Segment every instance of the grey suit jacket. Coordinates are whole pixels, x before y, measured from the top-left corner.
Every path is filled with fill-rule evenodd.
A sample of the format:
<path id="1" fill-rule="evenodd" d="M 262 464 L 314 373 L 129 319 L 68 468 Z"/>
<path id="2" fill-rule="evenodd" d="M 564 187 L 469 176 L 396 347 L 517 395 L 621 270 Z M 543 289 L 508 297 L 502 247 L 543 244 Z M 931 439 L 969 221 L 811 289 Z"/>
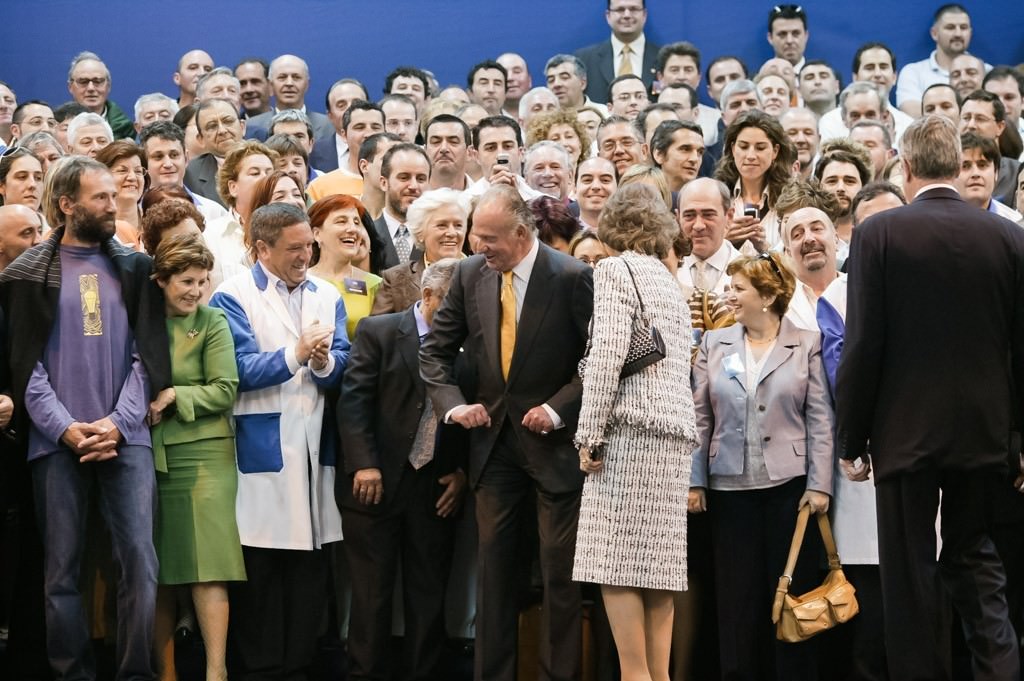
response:
<path id="1" fill-rule="evenodd" d="M 833 468 L 833 415 L 821 354 L 819 333 L 798 329 L 789 319 L 783 318 L 777 342 L 764 365 L 755 392 L 758 425 L 762 441 L 761 449 L 770 478 L 775 481 L 807 474 L 807 488 L 831 495 Z M 691 486 L 705 488 L 709 487 L 709 476 L 742 474 L 743 468 L 747 421 L 745 380 L 743 374 L 727 370 L 726 358 L 734 354 L 745 364 L 744 326 L 737 324 L 728 328 L 706 332 L 703 338 L 694 372 L 694 399 L 700 444 L 693 457 Z"/>
<path id="2" fill-rule="evenodd" d="M 333 135 L 335 131 L 333 125 L 327 117 L 323 114 L 312 111 L 307 107 L 306 114 L 309 118 L 313 128 L 313 135 L 314 139 Z M 273 109 L 248 119 L 247 120 L 247 136 L 249 127 L 261 128 L 269 133 L 271 120 L 276 112 Z"/>
<path id="3" fill-rule="evenodd" d="M 215 156 L 211 153 L 203 153 L 188 163 L 184 177 L 184 185 L 194 193 L 214 201 L 227 208 L 226 204 L 219 194 L 217 188 L 217 180 L 218 164 Z"/>
<path id="4" fill-rule="evenodd" d="M 616 64 L 614 64 L 612 44 L 610 38 L 605 41 L 581 48 L 574 53 L 584 64 L 587 74 L 587 85 L 585 93 L 593 102 L 607 103 L 609 85 L 616 76 Z M 640 76 L 649 91 L 654 80 L 657 55 L 660 47 L 645 36 L 645 45 Z"/>

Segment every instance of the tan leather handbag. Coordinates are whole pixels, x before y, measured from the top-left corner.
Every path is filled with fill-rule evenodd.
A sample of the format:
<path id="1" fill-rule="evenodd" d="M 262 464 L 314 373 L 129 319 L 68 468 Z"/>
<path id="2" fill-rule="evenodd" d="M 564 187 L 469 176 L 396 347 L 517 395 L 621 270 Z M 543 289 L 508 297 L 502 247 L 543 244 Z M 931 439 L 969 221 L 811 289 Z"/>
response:
<path id="1" fill-rule="evenodd" d="M 827 514 L 818 514 L 818 523 L 828 557 L 829 573 L 821 585 L 808 593 L 796 596 L 789 593 L 789 589 L 811 510 L 808 505 L 800 509 L 792 542 L 784 573 L 779 579 L 772 610 L 772 620 L 776 625 L 777 639 L 788 642 L 798 642 L 806 640 L 821 632 L 848 621 L 858 613 L 859 609 L 853 585 L 848 582 L 842 570 Z"/>

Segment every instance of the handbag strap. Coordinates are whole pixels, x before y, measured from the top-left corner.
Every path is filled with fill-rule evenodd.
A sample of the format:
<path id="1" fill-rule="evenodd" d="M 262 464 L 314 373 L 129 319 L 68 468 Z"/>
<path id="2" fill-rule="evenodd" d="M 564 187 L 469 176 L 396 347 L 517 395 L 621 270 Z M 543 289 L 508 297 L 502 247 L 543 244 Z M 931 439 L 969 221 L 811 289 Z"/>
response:
<path id="1" fill-rule="evenodd" d="M 783 575 L 779 579 L 773 604 L 772 619 L 777 623 L 781 614 L 784 598 L 789 592 L 789 588 L 806 531 L 811 509 L 809 505 L 804 505 L 799 511 L 795 529 Z M 819 513 L 817 516 L 819 529 L 828 558 L 829 570 L 837 570 L 842 568 L 828 518 L 827 513 Z"/>
<path id="2" fill-rule="evenodd" d="M 634 287 L 634 289 L 637 295 L 641 313 L 646 314 L 645 307 L 636 282 L 635 277 L 626 259 L 620 258 L 621 261 L 625 266 L 629 274 Z"/>

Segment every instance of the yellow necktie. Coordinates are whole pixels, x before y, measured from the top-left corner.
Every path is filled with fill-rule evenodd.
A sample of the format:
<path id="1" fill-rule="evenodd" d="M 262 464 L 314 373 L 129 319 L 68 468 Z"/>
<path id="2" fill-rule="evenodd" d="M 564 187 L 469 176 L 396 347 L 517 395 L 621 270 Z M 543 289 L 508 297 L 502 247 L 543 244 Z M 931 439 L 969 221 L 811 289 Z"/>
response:
<path id="1" fill-rule="evenodd" d="M 513 285 L 513 271 L 503 272 L 503 279 L 501 291 L 501 323 L 500 330 L 501 352 L 501 362 L 503 377 L 507 380 L 511 364 L 516 338 L 516 297 Z"/>
<path id="2" fill-rule="evenodd" d="M 630 56 L 633 52 L 629 44 L 625 44 L 622 49 L 622 56 L 618 70 L 617 76 L 633 75 L 633 68 Z"/>

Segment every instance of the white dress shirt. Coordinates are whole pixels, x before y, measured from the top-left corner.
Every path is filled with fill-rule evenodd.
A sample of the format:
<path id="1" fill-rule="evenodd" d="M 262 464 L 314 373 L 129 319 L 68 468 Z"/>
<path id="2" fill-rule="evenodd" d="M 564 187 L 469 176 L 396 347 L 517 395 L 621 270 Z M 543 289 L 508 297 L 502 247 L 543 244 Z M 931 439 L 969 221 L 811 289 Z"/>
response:
<path id="1" fill-rule="evenodd" d="M 709 291 L 719 296 L 723 296 L 730 279 L 725 273 L 728 264 L 740 256 L 740 252 L 727 240 L 723 240 L 722 244 L 717 251 L 704 261 L 704 282 Z M 684 258 L 676 274 L 679 283 L 691 289 L 696 289 L 695 276 L 700 259 L 692 254 Z"/>
<path id="2" fill-rule="evenodd" d="M 718 123 L 721 118 L 721 112 L 719 109 L 707 106 L 703 104 L 699 104 L 697 108 L 697 117 L 696 122 L 701 126 L 703 133 L 705 146 L 709 147 L 717 142 L 718 138 Z"/>
<path id="3" fill-rule="evenodd" d="M 820 117 L 818 129 L 820 138 L 822 142 L 832 139 L 845 138 L 849 137 L 850 132 L 842 120 L 841 110 L 837 107 Z M 890 105 L 888 110 L 893 119 L 895 128 L 895 137 L 893 141 L 893 148 L 899 150 L 899 141 L 904 132 L 915 119 L 897 108 Z"/>
<path id="4" fill-rule="evenodd" d="M 908 101 L 921 101 L 925 89 L 934 84 L 949 84 L 949 72 L 938 64 L 936 57 L 937 51 L 933 50 L 927 59 L 905 65 L 899 72 L 896 88 L 896 97 L 897 107 Z M 985 72 L 989 71 L 993 67 L 985 62 Z"/>
<path id="5" fill-rule="evenodd" d="M 253 264 L 244 244 L 244 231 L 237 213 L 232 210 L 220 218 L 208 222 L 203 233 L 204 241 L 214 256 L 214 266 L 211 272 L 211 290 L 215 290 L 224 281 L 241 272 L 248 270 Z"/>
<path id="6" fill-rule="evenodd" d="M 335 135 L 335 144 L 338 161 L 338 167 L 347 169 L 350 155 L 349 147 L 346 139 L 336 132 Z"/>
<path id="7" fill-rule="evenodd" d="M 645 36 L 642 32 L 640 36 L 629 44 L 631 50 L 630 61 L 633 75 L 643 78 L 643 58 L 645 46 Z M 613 74 L 618 75 L 623 55 L 623 47 L 626 45 L 612 33 L 611 39 L 613 58 Z"/>

